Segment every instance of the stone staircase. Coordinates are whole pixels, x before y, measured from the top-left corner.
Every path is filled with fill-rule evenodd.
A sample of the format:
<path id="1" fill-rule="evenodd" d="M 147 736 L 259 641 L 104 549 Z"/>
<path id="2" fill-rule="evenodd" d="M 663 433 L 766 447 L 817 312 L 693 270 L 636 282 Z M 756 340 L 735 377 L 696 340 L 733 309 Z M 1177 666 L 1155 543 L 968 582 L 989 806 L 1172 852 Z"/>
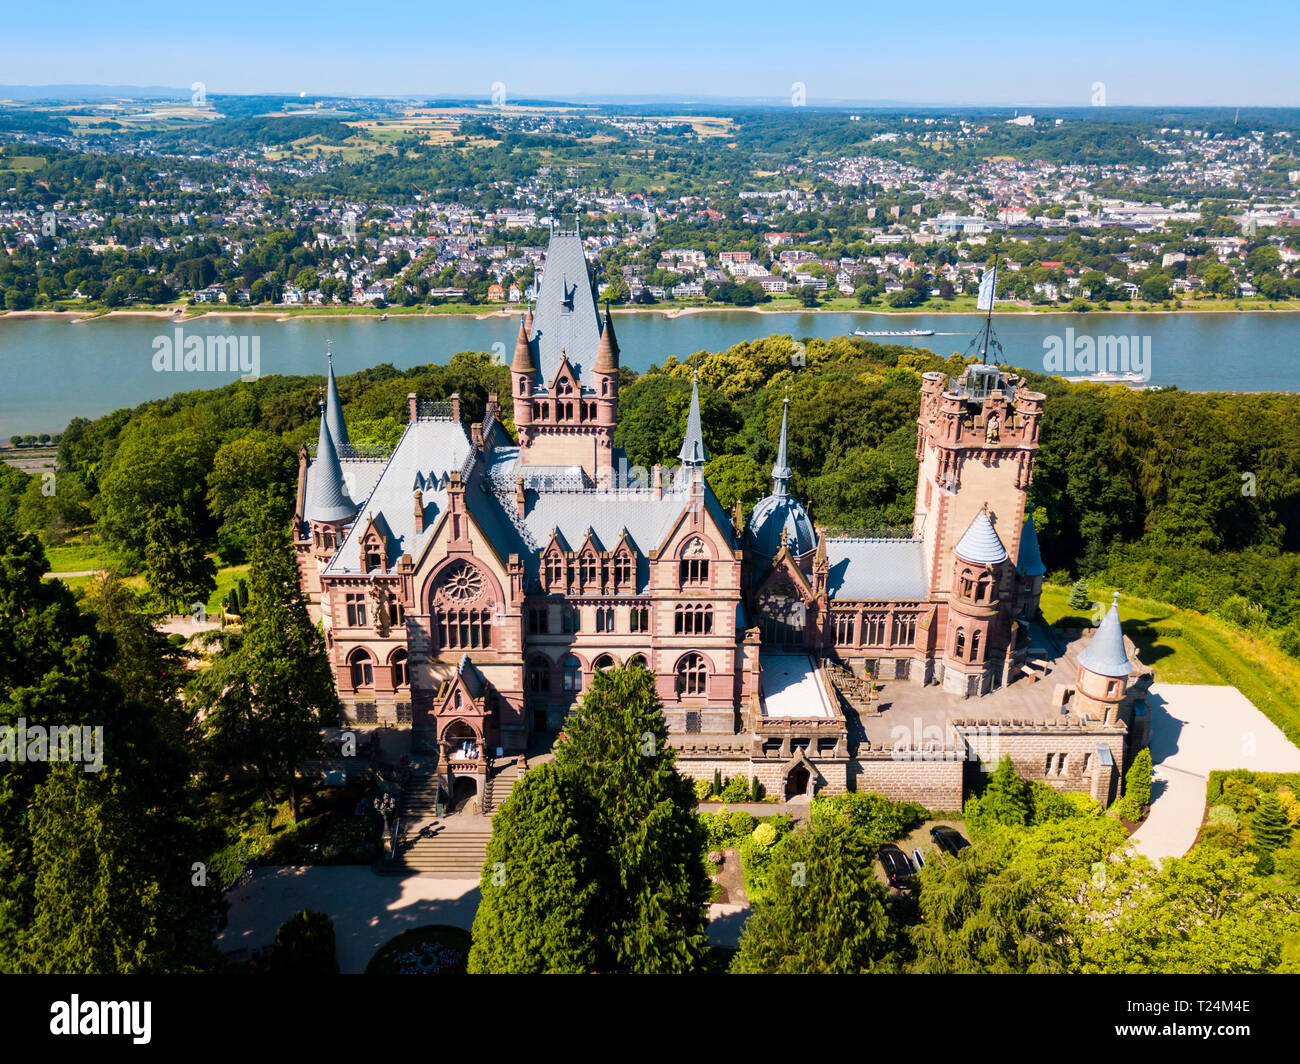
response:
<path id="1" fill-rule="evenodd" d="M 522 771 L 515 758 L 511 758 L 504 763 L 491 769 L 489 773 L 482 802 L 483 813 L 490 815 L 504 802 L 521 776 Z"/>
<path id="2" fill-rule="evenodd" d="M 491 822 L 489 818 L 476 816 L 456 816 L 430 825 L 414 837 L 408 836 L 401 854 L 401 864 L 410 871 L 438 878 L 477 880 L 481 878 L 488 844 L 491 834 Z"/>
<path id="3" fill-rule="evenodd" d="M 412 773 L 403 790 L 399 814 L 404 821 L 413 822 L 434 817 L 436 812 L 436 801 L 438 793 L 438 781 L 435 772 Z"/>

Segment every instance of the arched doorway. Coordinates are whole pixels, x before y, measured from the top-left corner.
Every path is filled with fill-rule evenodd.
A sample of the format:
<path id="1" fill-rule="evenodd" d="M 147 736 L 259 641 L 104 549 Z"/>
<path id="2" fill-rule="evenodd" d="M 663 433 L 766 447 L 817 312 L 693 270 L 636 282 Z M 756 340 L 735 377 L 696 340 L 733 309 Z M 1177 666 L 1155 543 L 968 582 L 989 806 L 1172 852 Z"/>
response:
<path id="1" fill-rule="evenodd" d="M 476 799 L 478 792 L 478 777 L 473 775 L 463 775 L 454 777 L 449 812 L 455 813 L 464 812 Z"/>
<path id="2" fill-rule="evenodd" d="M 786 777 L 785 797 L 788 799 L 807 794 L 811 777 L 807 766 L 803 764 L 797 764 L 791 768 Z"/>

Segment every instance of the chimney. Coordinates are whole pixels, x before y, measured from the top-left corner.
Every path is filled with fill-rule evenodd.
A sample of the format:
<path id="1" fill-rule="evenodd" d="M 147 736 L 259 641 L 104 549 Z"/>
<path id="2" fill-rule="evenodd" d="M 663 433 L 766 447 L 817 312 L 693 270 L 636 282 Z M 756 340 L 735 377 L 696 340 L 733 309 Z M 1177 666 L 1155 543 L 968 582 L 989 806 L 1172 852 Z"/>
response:
<path id="1" fill-rule="evenodd" d="M 460 397 L 459 393 L 453 393 L 450 397 L 452 420 L 459 422 L 461 418 Z"/>
<path id="2" fill-rule="evenodd" d="M 473 423 L 471 426 L 471 439 L 474 446 L 481 449 L 483 445 L 483 432 L 481 423 Z"/>
<path id="3" fill-rule="evenodd" d="M 526 514 L 526 498 L 524 486 L 524 481 L 522 477 L 516 478 L 516 504 L 518 517 L 523 518 Z"/>
<path id="4" fill-rule="evenodd" d="M 488 393 L 487 411 L 495 415 L 499 415 L 500 411 L 500 407 L 498 399 L 498 393 L 494 391 Z"/>
<path id="5" fill-rule="evenodd" d="M 414 391 L 407 395 L 408 404 L 409 420 L 414 423 L 418 418 L 417 406 L 417 395 Z"/>
<path id="6" fill-rule="evenodd" d="M 424 527 L 424 509 L 423 494 L 421 490 L 416 489 L 413 496 L 414 502 L 414 528 L 417 533 L 423 531 Z"/>
<path id="7" fill-rule="evenodd" d="M 661 465 L 655 464 L 652 469 L 652 485 L 655 498 L 662 498 L 663 492 L 663 477 Z"/>

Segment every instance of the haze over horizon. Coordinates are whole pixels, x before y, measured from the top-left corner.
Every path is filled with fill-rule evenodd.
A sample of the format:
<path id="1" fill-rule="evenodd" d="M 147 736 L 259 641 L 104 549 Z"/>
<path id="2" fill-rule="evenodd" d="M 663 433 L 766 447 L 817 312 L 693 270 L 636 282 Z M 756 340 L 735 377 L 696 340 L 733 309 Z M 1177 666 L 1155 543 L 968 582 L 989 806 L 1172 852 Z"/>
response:
<path id="1" fill-rule="evenodd" d="M 864 13 L 861 6 L 836 0 L 801 11 L 763 0 L 740 9 L 630 10 L 579 0 L 551 13 L 510 0 L 491 9 L 443 9 L 401 4 L 358 16 L 356 6 L 321 0 L 305 22 L 301 11 L 232 0 L 214 21 L 211 7 L 172 8 L 155 25 L 87 0 L 71 0 L 61 8 L 58 47 L 50 48 L 48 13 L 34 7 L 11 11 L 0 56 L 9 85 L 204 86 L 208 93 L 453 97 L 487 96 L 499 81 L 508 99 L 603 99 L 643 97 L 781 101 L 800 83 L 809 103 L 1025 107 L 1089 106 L 1100 82 L 1109 106 L 1299 106 L 1300 87 L 1289 66 L 1300 32 L 1300 7 L 1291 0 L 1261 0 L 1246 19 L 1206 0 L 1186 0 L 1163 11 L 1100 0 L 1085 11 L 1043 9 L 1027 0 L 1009 0 L 984 19 L 970 5 L 940 0 L 919 23 L 910 7 Z"/>

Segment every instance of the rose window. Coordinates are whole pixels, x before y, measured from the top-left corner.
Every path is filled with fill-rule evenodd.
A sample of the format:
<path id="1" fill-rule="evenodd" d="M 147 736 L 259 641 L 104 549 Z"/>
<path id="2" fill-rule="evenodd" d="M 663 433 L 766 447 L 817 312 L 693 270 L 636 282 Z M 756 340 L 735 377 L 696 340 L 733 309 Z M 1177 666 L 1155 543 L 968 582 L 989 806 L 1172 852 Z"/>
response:
<path id="1" fill-rule="evenodd" d="M 478 570 L 467 563 L 459 562 L 452 567 L 445 578 L 443 589 L 447 597 L 460 601 L 467 601 L 477 598 L 482 591 L 483 584 L 482 577 Z"/>

